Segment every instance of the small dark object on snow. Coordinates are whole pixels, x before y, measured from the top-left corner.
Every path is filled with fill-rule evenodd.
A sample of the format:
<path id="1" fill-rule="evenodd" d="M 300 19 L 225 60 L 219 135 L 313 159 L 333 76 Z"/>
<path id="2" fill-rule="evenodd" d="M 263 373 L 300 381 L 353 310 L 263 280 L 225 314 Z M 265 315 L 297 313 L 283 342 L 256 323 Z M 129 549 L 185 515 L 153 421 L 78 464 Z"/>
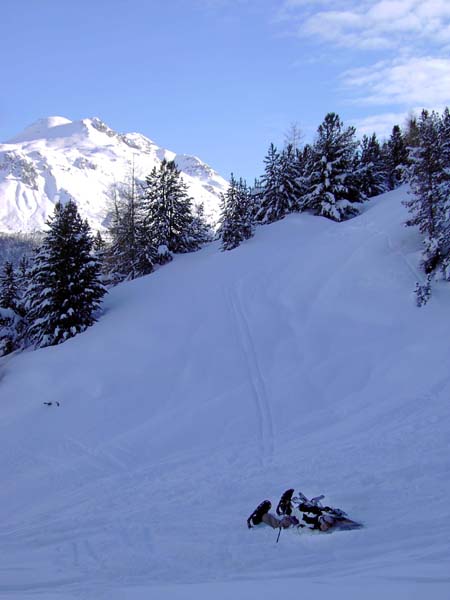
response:
<path id="1" fill-rule="evenodd" d="M 276 511 L 277 515 L 288 515 L 288 516 L 292 514 L 292 505 L 291 500 L 295 489 L 288 489 L 283 493 L 277 506 Z"/>
<path id="2" fill-rule="evenodd" d="M 248 529 L 252 527 L 261 523 L 263 515 L 267 513 L 270 509 L 272 505 L 269 500 L 264 500 L 266 501 L 261 502 L 255 510 L 250 516 L 247 520 Z"/>

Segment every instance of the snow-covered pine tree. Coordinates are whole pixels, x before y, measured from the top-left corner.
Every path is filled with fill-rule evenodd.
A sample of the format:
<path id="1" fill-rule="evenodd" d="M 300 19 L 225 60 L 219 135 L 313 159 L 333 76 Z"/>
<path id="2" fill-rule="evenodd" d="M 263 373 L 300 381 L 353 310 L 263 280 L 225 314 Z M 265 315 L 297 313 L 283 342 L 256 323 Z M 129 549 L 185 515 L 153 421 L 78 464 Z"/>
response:
<path id="1" fill-rule="evenodd" d="M 126 183 L 112 186 L 110 190 L 110 196 L 112 207 L 111 223 L 109 229 L 110 242 L 104 253 L 104 271 L 110 283 L 115 284 L 121 281 L 134 279 L 152 272 L 156 261 L 156 249 L 148 238 L 147 230 L 144 223 L 143 207 L 138 189 L 138 185 L 133 169 Z"/>
<path id="2" fill-rule="evenodd" d="M 142 199 L 144 219 L 144 226 L 151 244 L 157 251 L 156 258 L 156 262 L 163 265 L 173 259 L 172 255 L 169 250 L 170 228 L 170 213 L 169 202 L 166 198 L 167 161 L 164 160 L 164 166 L 161 162 L 160 168 L 154 166 L 150 173 L 146 176 L 145 183 L 142 190 Z"/>
<path id="3" fill-rule="evenodd" d="M 364 135 L 360 143 L 360 153 L 359 170 L 358 174 L 360 191 L 363 198 L 371 198 L 387 191 L 387 177 L 381 152 L 381 146 L 374 132 L 370 137 Z"/>
<path id="4" fill-rule="evenodd" d="M 260 178 L 263 186 L 260 206 L 256 218 L 260 223 L 270 223 L 282 219 L 287 213 L 291 212 L 295 203 L 294 197 L 295 181 L 296 176 L 294 163 L 295 159 L 295 153 L 291 144 L 280 154 L 272 143 L 264 160 L 265 166 L 265 174 Z"/>
<path id="5" fill-rule="evenodd" d="M 11 309 L 5 309 L 0 304 L 0 357 L 9 354 L 18 348 L 18 336 L 16 322 L 17 314 Z"/>
<path id="6" fill-rule="evenodd" d="M 159 167 L 154 167 L 151 172 L 146 178 L 143 193 L 144 225 L 152 244 L 159 249 L 159 255 L 165 262 L 170 259 L 170 253 L 182 253 L 197 250 L 201 245 L 195 238 L 193 230 L 192 200 L 188 194 L 187 187 L 181 177 L 181 173 L 178 169 L 175 162 L 163 159 Z"/>
<path id="7" fill-rule="evenodd" d="M 203 203 L 194 204 L 192 212 L 191 238 L 196 247 L 200 247 L 205 244 L 212 241 L 214 234 L 212 228 L 207 221 L 205 217 Z"/>
<path id="8" fill-rule="evenodd" d="M 105 241 L 104 241 L 100 231 L 97 231 L 97 232 L 93 240 L 93 252 L 97 254 L 97 255 L 101 255 L 105 249 L 106 245 Z"/>
<path id="9" fill-rule="evenodd" d="M 8 261 L 3 264 L 3 270 L 0 276 L 0 356 L 6 355 L 15 350 L 19 347 L 23 321 L 23 314 L 20 307 L 20 295 L 17 280 L 12 263 Z"/>
<path id="10" fill-rule="evenodd" d="M 30 263 L 29 259 L 27 255 L 22 255 L 18 265 L 18 272 L 17 274 L 19 285 L 20 290 L 24 291 L 27 284 L 29 272 Z"/>
<path id="11" fill-rule="evenodd" d="M 316 214 L 327 217 L 336 221 L 341 221 L 357 214 L 358 210 L 355 203 L 361 200 L 354 171 L 355 167 L 355 160 L 358 143 L 355 138 L 355 127 L 345 128 L 339 116 L 335 113 L 328 113 L 318 129 L 317 138 L 312 148 L 311 164 L 309 178 L 309 190 L 305 198 L 306 207 L 313 210 Z"/>
<path id="12" fill-rule="evenodd" d="M 450 169 L 450 111 L 448 107 L 446 107 L 443 112 L 441 120 L 441 147 L 442 161 L 443 167 L 447 174 L 449 173 Z"/>
<path id="13" fill-rule="evenodd" d="M 382 152 L 387 176 L 388 189 L 393 190 L 403 183 L 406 177 L 409 162 L 408 151 L 403 134 L 399 125 L 394 125 L 391 135 L 388 141 L 383 144 Z"/>
<path id="14" fill-rule="evenodd" d="M 405 123 L 403 136 L 405 145 L 407 149 L 416 147 L 420 144 L 419 135 L 418 120 L 414 113 L 408 115 Z"/>
<path id="15" fill-rule="evenodd" d="M 221 240 L 222 250 L 231 250 L 239 246 L 242 241 L 250 238 L 253 234 L 253 223 L 252 196 L 245 182 L 241 178 L 238 182 L 231 173 L 229 186 L 225 194 L 222 194 L 221 207 L 220 227 L 218 232 Z"/>
<path id="16" fill-rule="evenodd" d="M 312 146 L 310 144 L 306 144 L 302 149 L 297 151 L 297 175 L 296 182 L 298 198 L 296 204 L 295 210 L 301 212 L 308 208 L 308 193 L 310 189 L 310 182 L 314 159 Z"/>
<path id="17" fill-rule="evenodd" d="M 48 230 L 45 234 L 42 244 L 35 257 L 31 268 L 26 307 L 29 324 L 27 333 L 29 338 L 36 348 L 59 344 L 85 330 L 95 322 L 95 313 L 99 308 L 106 290 L 99 280 L 99 266 L 97 260 L 91 254 L 93 244 L 88 223 L 80 218 L 75 201 L 69 200 L 66 204 L 56 203 L 54 215 L 47 222 Z"/>
<path id="18" fill-rule="evenodd" d="M 16 309 L 19 301 L 19 294 L 17 281 L 12 262 L 6 261 L 3 266 L 3 271 L 0 275 L 0 306 L 7 308 Z"/>
<path id="19" fill-rule="evenodd" d="M 447 281 L 450 281 L 450 252 L 445 250 L 450 242 L 450 112 L 447 106 L 443 112 L 441 119 L 441 128 L 440 132 L 441 148 L 441 162 L 443 171 L 440 183 L 440 194 L 443 204 L 442 212 L 441 237 L 444 243 L 442 251 L 447 255 L 443 257 L 442 269 L 444 277 Z"/>
<path id="20" fill-rule="evenodd" d="M 303 192 L 301 184 L 301 164 L 302 152 L 292 144 L 288 144 L 283 150 L 280 157 L 281 175 L 281 186 L 286 199 L 286 213 L 301 211 L 301 196 Z"/>
<path id="21" fill-rule="evenodd" d="M 450 255 L 450 171 L 445 164 L 445 138 L 443 121 L 438 113 L 434 112 L 423 111 L 418 122 L 419 146 L 411 150 L 410 156 L 409 179 L 411 187 L 411 197 L 405 204 L 412 215 L 406 225 L 417 226 L 424 237 L 423 268 L 427 275 L 435 274 L 438 268 L 444 269 L 446 278 Z"/>
<path id="22" fill-rule="evenodd" d="M 256 223 L 256 217 L 260 209 L 264 190 L 263 185 L 260 178 L 255 178 L 253 185 L 249 187 L 249 193 L 251 198 L 252 216 L 252 221 Z"/>
<path id="23" fill-rule="evenodd" d="M 254 227 L 255 223 L 254 218 L 254 214 L 253 197 L 250 189 L 244 179 L 240 178 L 238 184 L 238 208 L 240 227 L 244 240 L 250 239 L 254 234 Z"/>
<path id="24" fill-rule="evenodd" d="M 15 270 L 15 274 L 17 286 L 18 298 L 16 312 L 20 320 L 17 322 L 17 326 L 18 340 L 17 338 L 18 347 L 22 348 L 26 347 L 27 343 L 26 335 L 28 324 L 27 313 L 25 308 L 27 297 L 27 291 L 30 280 L 30 256 L 26 254 L 20 258 L 17 270 Z"/>
<path id="25" fill-rule="evenodd" d="M 104 277 L 105 263 L 107 255 L 107 245 L 100 231 L 98 231 L 93 239 L 92 252 L 93 256 L 98 260 L 102 276 L 101 278 L 104 283 L 106 283 L 109 281 L 108 277 Z"/>

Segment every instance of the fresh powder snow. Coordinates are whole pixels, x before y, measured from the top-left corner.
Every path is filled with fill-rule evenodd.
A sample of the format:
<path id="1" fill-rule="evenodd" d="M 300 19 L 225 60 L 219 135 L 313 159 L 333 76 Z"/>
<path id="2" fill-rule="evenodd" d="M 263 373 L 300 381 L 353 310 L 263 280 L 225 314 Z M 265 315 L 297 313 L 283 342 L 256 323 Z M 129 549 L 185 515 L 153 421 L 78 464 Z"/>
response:
<path id="1" fill-rule="evenodd" d="M 417 309 L 413 289 L 419 280 L 420 235 L 405 226 L 405 187 L 372 200 L 357 218 L 341 223 L 301 213 L 257 229 L 255 237 L 230 252 L 220 252 L 217 242 L 196 253 L 180 256 L 151 275 L 114 288 L 104 302 L 104 314 L 96 325 L 62 345 L 0 359 L 1 576 L 0 598 L 44 600 L 88 599 L 101 600 L 272 598 L 283 596 L 321 599 L 448 599 L 450 595 L 450 370 L 450 286 L 438 284 L 428 305 Z M 263 525 L 249 531 L 245 521 L 260 501 L 268 498 L 275 507 L 282 492 L 291 486 L 309 497 L 325 493 L 325 503 L 341 508 L 365 526 L 362 530 L 321 534 L 284 530 L 277 545 L 277 532 Z"/>

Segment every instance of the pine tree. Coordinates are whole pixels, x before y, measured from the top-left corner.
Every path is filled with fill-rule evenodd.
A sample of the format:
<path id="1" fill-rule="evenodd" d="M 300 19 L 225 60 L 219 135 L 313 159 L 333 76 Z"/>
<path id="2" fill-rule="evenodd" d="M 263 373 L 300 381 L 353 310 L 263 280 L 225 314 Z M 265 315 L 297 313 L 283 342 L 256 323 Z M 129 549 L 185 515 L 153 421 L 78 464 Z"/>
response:
<path id="1" fill-rule="evenodd" d="M 238 182 L 232 174 L 230 180 L 229 186 L 226 193 L 222 195 L 221 204 L 221 214 L 219 232 L 222 245 L 222 250 L 230 250 L 236 248 L 243 241 L 250 238 L 253 234 L 253 223 L 252 196 L 245 182 L 241 178 Z"/>
<path id="2" fill-rule="evenodd" d="M 93 252 L 98 255 L 101 255 L 104 251 L 106 247 L 106 244 L 99 230 L 97 232 L 93 240 Z"/>
<path id="3" fill-rule="evenodd" d="M 296 183 L 298 196 L 295 209 L 296 211 L 301 212 L 308 209 L 308 194 L 310 190 L 311 180 L 311 176 L 313 168 L 314 159 L 312 146 L 310 144 L 306 144 L 297 154 L 297 174 Z"/>
<path id="4" fill-rule="evenodd" d="M 263 185 L 260 178 L 255 178 L 253 186 L 249 187 L 249 193 L 251 198 L 252 216 L 252 221 L 256 222 L 257 215 L 261 207 L 262 200 L 264 191 Z"/>
<path id="5" fill-rule="evenodd" d="M 10 309 L 5 309 L 0 304 L 0 357 L 9 354 L 17 349 L 18 345 L 18 337 L 16 321 L 16 313 Z"/>
<path id="6" fill-rule="evenodd" d="M 439 194 L 442 199 L 442 203 L 440 229 L 441 244 L 443 256 L 442 270 L 445 280 L 450 281 L 450 250 L 447 248 L 450 243 L 450 112 L 447 106 L 443 112 L 441 120 L 440 139 L 441 159 L 442 173 L 439 184 Z"/>
<path id="7" fill-rule="evenodd" d="M 35 347 L 41 347 L 59 344 L 85 330 L 95 322 L 95 313 L 99 307 L 106 290 L 99 280 L 99 264 L 91 254 L 93 243 L 88 223 L 81 219 L 74 201 L 70 200 L 64 205 L 57 202 L 54 214 L 47 223 L 49 228 L 34 259 L 30 275 L 31 279 L 27 294 L 27 307 L 29 325 L 27 334 Z"/>
<path id="8" fill-rule="evenodd" d="M 104 255 L 105 269 L 109 281 L 114 284 L 121 281 L 134 279 L 152 272 L 157 258 L 156 249 L 149 237 L 148 231 L 144 222 L 143 206 L 133 168 L 127 182 L 111 188 L 110 193 L 112 205 L 112 216 L 109 231 L 110 243 Z"/>
<path id="9" fill-rule="evenodd" d="M 443 121 L 436 112 L 423 111 L 418 122 L 419 146 L 412 149 L 410 156 L 409 179 L 411 187 L 411 197 L 405 204 L 412 215 L 406 225 L 418 226 L 419 230 L 424 236 L 423 269 L 429 275 L 435 273 L 439 266 L 446 271 L 450 258 L 450 173 L 445 164 L 445 137 Z"/>
<path id="10" fill-rule="evenodd" d="M 383 146 L 383 155 L 387 176 L 388 189 L 392 190 L 396 188 L 404 182 L 409 162 L 408 151 L 401 129 L 399 125 L 394 125 L 390 138 Z"/>
<path id="11" fill-rule="evenodd" d="M 187 186 L 181 178 L 181 173 L 174 162 L 164 159 L 158 168 L 154 167 L 151 172 L 146 178 L 143 193 L 144 225 L 152 245 L 159 249 L 159 255 L 170 259 L 170 253 L 179 253 L 188 252 L 198 249 L 200 244 L 196 240 L 193 230 L 192 199 L 188 196 Z"/>
<path id="12" fill-rule="evenodd" d="M 444 169 L 447 174 L 449 174 L 450 168 L 450 111 L 448 107 L 446 107 L 442 114 L 441 125 L 441 144 L 442 164 Z"/>
<path id="13" fill-rule="evenodd" d="M 407 149 L 417 147 L 420 143 L 419 129 L 417 117 L 412 113 L 408 117 L 405 124 L 404 131 L 404 139 L 405 145 Z"/>
<path id="14" fill-rule="evenodd" d="M 294 196 L 295 178 L 293 163 L 295 154 L 291 145 L 280 155 L 275 147 L 272 143 L 264 160 L 265 166 L 265 172 L 261 179 L 263 188 L 260 207 L 256 216 L 257 221 L 264 223 L 270 223 L 282 219 L 287 213 L 291 211 L 295 202 Z"/>
<path id="15" fill-rule="evenodd" d="M 29 269 L 30 265 L 29 263 L 29 259 L 27 255 L 22 255 L 22 256 L 19 262 L 18 269 L 18 277 L 19 287 L 21 291 L 25 291 L 24 290 L 27 284 L 29 273 Z"/>
<path id="16" fill-rule="evenodd" d="M 212 228 L 207 221 L 204 214 L 204 203 L 194 204 L 192 213 L 191 236 L 194 247 L 200 247 L 205 244 L 212 241 L 213 237 L 213 232 Z"/>
<path id="17" fill-rule="evenodd" d="M 109 281 L 107 274 L 107 269 L 106 265 L 107 259 L 107 254 L 108 250 L 107 245 L 100 232 L 98 230 L 94 238 L 93 237 L 92 253 L 95 258 L 98 262 L 100 267 L 101 277 L 102 282 L 107 284 Z"/>
<path id="18" fill-rule="evenodd" d="M 300 150 L 289 143 L 282 152 L 280 157 L 281 177 L 281 190 L 285 197 L 286 214 L 288 213 L 301 210 L 301 196 L 303 191 L 301 185 L 301 159 L 302 155 Z"/>
<path id="19" fill-rule="evenodd" d="M 387 178 L 381 151 L 381 147 L 374 132 L 371 137 L 364 135 L 360 144 L 361 152 L 360 157 L 358 179 L 359 177 L 359 186 L 361 193 L 364 198 L 371 198 L 387 191 Z"/>
<path id="20" fill-rule="evenodd" d="M 0 276 L 0 307 L 16 310 L 19 302 L 19 297 L 18 286 L 12 263 L 8 261 L 4 263 L 3 272 Z"/>
<path id="21" fill-rule="evenodd" d="M 316 213 L 339 222 L 358 213 L 355 203 L 361 200 L 360 194 L 356 184 L 356 178 L 354 173 L 357 144 L 355 137 L 355 127 L 349 127 L 344 129 L 342 121 L 336 113 L 328 113 L 319 128 L 317 138 L 312 148 L 311 164 L 309 179 L 309 190 L 305 198 L 305 206 Z"/>
<path id="22" fill-rule="evenodd" d="M 4 263 L 3 270 L 0 276 L 0 356 L 6 355 L 15 350 L 20 346 L 20 337 L 23 321 L 20 309 L 20 298 L 17 280 L 12 263 L 8 261 Z"/>

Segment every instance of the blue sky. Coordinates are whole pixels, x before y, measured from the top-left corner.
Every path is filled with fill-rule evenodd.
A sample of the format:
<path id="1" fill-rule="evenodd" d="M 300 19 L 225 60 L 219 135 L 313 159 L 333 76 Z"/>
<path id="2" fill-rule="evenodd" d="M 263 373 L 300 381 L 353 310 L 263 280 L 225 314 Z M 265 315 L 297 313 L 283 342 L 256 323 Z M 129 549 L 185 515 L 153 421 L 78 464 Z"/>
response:
<path id="1" fill-rule="evenodd" d="M 168 149 L 198 155 L 227 178 L 231 171 L 250 180 L 262 172 L 262 160 L 271 140 L 280 146 L 291 123 L 297 123 L 309 141 L 328 110 L 338 112 L 347 124 L 355 124 L 360 132 L 386 134 L 395 122 L 402 123 L 408 111 L 424 107 L 440 109 L 450 103 L 450 0 L 204 0 L 79 0 L 75 2 L 58 2 L 51 0 L 3 0 L 0 6 L 1 91 L 0 96 L 0 140 L 5 141 L 42 116 L 61 115 L 74 120 L 97 115 L 118 132 L 139 131 Z"/>

